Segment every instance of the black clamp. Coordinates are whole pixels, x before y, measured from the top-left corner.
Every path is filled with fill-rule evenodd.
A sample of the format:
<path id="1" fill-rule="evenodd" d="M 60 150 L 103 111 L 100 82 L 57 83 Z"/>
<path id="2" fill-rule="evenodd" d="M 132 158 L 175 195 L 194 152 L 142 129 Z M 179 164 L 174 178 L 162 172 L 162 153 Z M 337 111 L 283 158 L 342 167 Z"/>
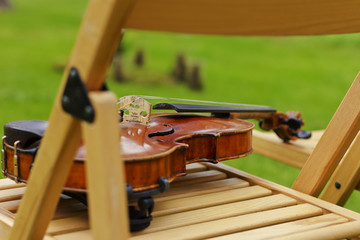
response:
<path id="1" fill-rule="evenodd" d="M 166 178 L 162 177 L 160 177 L 158 181 L 159 185 L 159 187 L 157 188 L 146 190 L 138 192 L 134 192 L 132 187 L 128 184 L 127 185 L 127 192 L 128 198 L 129 200 L 142 198 L 154 195 L 165 191 L 169 188 L 170 184 L 168 180 Z"/>
<path id="2" fill-rule="evenodd" d="M 128 211 L 130 227 L 130 231 L 133 232 L 142 230 L 146 228 L 150 225 L 152 218 L 151 214 L 153 210 L 154 206 L 154 202 L 153 197 L 149 196 L 147 197 L 143 197 L 138 199 L 137 204 L 138 204 L 137 208 L 134 206 L 130 206 L 128 207 Z M 87 194 L 85 193 L 81 193 L 65 191 L 64 190 L 63 194 L 68 196 L 77 200 L 86 206 L 88 206 Z"/>
<path id="3" fill-rule="evenodd" d="M 139 210 L 136 209 L 135 206 L 129 206 L 129 211 L 130 227 L 130 231 L 133 232 L 142 230 L 146 228 L 150 225 L 152 218 L 151 214 L 153 210 L 154 206 L 154 201 L 152 197 L 143 197 L 138 200 L 138 206 Z"/>
<path id="4" fill-rule="evenodd" d="M 94 121 L 95 115 L 94 109 L 92 105 L 88 96 L 88 92 L 86 87 L 81 78 L 76 68 L 72 68 L 70 71 L 61 101 L 64 111 L 75 117 L 85 121 L 90 122 L 90 123 Z"/>

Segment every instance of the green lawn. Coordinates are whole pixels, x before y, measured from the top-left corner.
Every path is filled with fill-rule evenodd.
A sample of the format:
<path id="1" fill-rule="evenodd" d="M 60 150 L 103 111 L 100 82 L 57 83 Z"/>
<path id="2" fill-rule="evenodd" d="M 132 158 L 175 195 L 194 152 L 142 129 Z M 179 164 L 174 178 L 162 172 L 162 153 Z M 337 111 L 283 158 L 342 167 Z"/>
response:
<path id="1" fill-rule="evenodd" d="M 136 94 L 230 102 L 269 105 L 281 111 L 296 110 L 301 112 L 306 122 L 306 129 L 312 130 L 325 128 L 351 83 L 359 71 L 360 35 L 356 34 L 340 36 L 256 38 L 246 37 L 195 36 L 164 33 L 153 33 L 127 30 L 122 45 L 124 52 L 122 56 L 123 66 L 127 81 L 121 84 L 114 81 L 110 70 L 107 81 L 109 88 L 119 96 Z M 63 73 L 57 69 L 65 64 L 73 46 L 86 4 L 84 0 L 73 1 L 67 0 L 55 1 L 34 0 L 36 1 L 13 1 L 13 9 L 0 12 L 0 125 L 19 119 L 47 119 Z M 299 170 L 254 154 L 244 159 L 227 161 L 228 164 L 290 187 Z M 178 52 L 184 53 L 189 66 L 200 64 L 204 89 L 200 92 L 190 90 L 185 84 L 180 85 L 175 83 L 170 76 Z M 133 61 L 135 54 L 141 48 L 145 53 L 145 66 L 139 69 L 134 66 Z M 359 194 L 354 194 L 346 206 L 360 212 Z"/>

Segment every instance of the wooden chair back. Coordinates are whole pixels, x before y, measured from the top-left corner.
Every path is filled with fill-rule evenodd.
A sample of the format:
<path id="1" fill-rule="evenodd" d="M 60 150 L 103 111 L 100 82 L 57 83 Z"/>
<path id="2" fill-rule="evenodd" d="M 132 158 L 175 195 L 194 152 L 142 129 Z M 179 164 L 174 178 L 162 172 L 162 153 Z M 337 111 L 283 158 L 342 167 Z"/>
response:
<path id="1" fill-rule="evenodd" d="M 324 2 L 320 1 L 300 0 L 289 1 L 283 0 L 271 0 L 273 1 L 259 0 L 254 1 L 246 0 L 225 0 L 221 1 L 213 0 L 176 0 L 172 1 L 160 0 L 149 1 L 143 0 L 137 0 L 132 10 L 124 24 L 124 28 L 157 31 L 176 32 L 198 34 L 203 34 L 257 36 L 312 35 L 349 33 L 360 32 L 360 17 L 357 16 L 357 9 L 359 5 L 356 1 L 352 0 L 341 1 L 335 0 L 331 0 Z"/>

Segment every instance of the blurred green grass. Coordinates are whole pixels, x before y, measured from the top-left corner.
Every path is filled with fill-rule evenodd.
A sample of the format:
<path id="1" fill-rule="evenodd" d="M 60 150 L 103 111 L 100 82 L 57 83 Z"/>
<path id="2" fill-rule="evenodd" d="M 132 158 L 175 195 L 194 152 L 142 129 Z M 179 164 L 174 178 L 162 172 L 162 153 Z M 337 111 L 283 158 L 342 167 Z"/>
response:
<path id="1" fill-rule="evenodd" d="M 256 38 L 252 37 L 227 37 L 190 35 L 146 32 L 127 30 L 122 43 L 125 50 L 122 55 L 123 69 L 129 80 L 121 84 L 114 81 L 110 70 L 107 79 L 108 87 L 119 96 L 136 94 L 254 104 L 269 105 L 281 111 L 296 110 L 301 112 L 306 122 L 306 129 L 312 130 L 325 128 L 353 80 L 359 71 L 360 34 L 354 34 L 338 36 Z M 83 0 L 74 1 L 66 0 L 55 2 L 40 0 L 29 1 L 13 1 L 13 10 L 0 10 L 0 125 L 19 119 L 47 119 L 49 115 L 62 75 L 55 67 L 66 63 L 72 49 L 87 2 Z M 254 154 L 244 159 L 226 161 L 227 164 L 290 187 L 299 170 Z M 175 63 L 176 56 L 180 51 L 184 54 L 189 65 L 200 63 L 204 89 L 200 92 L 191 91 L 187 86 L 174 83 L 169 76 Z M 145 66 L 141 69 L 136 68 L 133 63 L 135 52 L 142 48 L 145 53 Z M 360 212 L 360 194 L 354 193 L 346 207 Z"/>

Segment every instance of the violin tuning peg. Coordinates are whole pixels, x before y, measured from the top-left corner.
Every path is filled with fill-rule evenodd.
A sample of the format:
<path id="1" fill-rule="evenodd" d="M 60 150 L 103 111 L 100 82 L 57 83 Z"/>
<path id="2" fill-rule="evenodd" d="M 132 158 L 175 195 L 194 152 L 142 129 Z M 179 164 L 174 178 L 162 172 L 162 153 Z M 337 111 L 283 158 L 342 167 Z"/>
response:
<path id="1" fill-rule="evenodd" d="M 289 118 L 286 122 L 286 123 L 291 129 L 296 130 L 300 129 L 303 124 L 303 121 L 301 119 L 297 118 Z"/>
<path id="2" fill-rule="evenodd" d="M 302 130 L 302 131 L 295 132 L 294 134 L 297 138 L 302 139 L 309 139 L 311 136 L 312 135 L 310 131 L 306 131 Z"/>

